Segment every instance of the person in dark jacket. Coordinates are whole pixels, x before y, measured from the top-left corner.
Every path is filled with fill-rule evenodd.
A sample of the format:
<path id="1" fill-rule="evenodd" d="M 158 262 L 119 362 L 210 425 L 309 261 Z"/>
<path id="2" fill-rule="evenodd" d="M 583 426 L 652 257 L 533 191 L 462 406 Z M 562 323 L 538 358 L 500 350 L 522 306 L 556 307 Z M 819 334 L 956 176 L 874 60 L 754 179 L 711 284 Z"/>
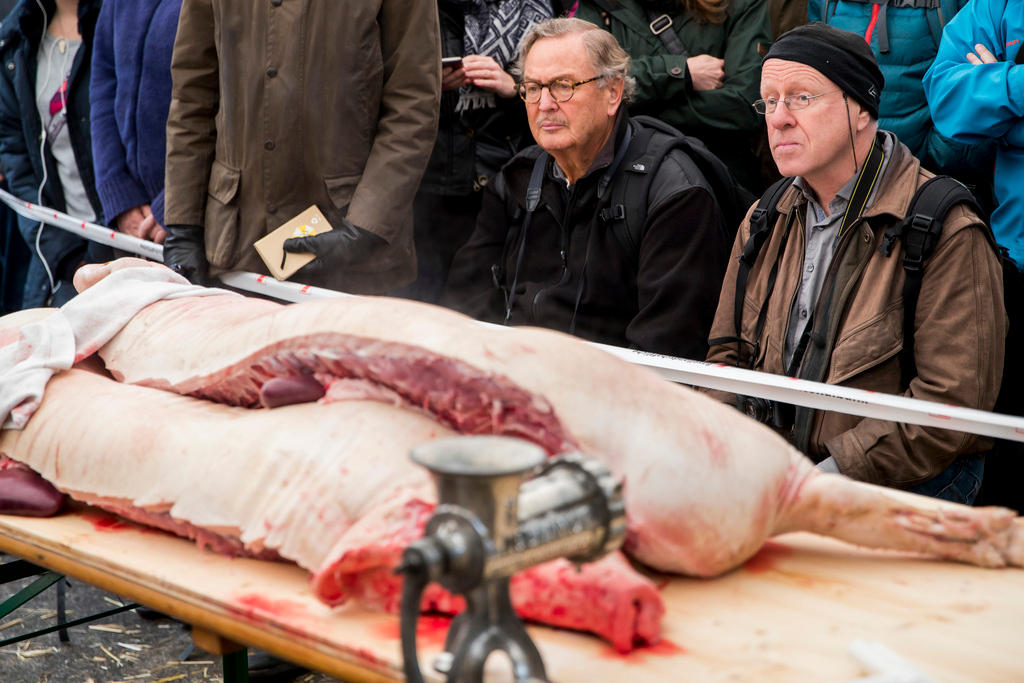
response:
<path id="1" fill-rule="evenodd" d="M 0 82 L 0 163 L 13 194 L 25 200 L 47 206 L 88 221 L 102 219 L 101 205 L 94 186 L 89 125 L 89 69 L 93 31 L 100 7 L 100 0 L 22 0 L 4 23 L 0 41 L 0 62 L 3 66 Z M 70 280 L 76 268 L 84 262 L 108 258 L 109 251 L 57 228 L 19 217 L 19 228 L 33 254 L 26 278 L 23 304 L 24 308 L 62 304 L 75 294 Z"/>
<path id="2" fill-rule="evenodd" d="M 629 113 L 653 116 L 704 142 L 708 148 L 727 164 L 737 180 L 749 190 L 759 193 L 765 184 L 761 177 L 761 165 L 754 152 L 760 132 L 758 118 L 749 105 L 757 98 L 760 61 L 759 48 L 766 48 L 770 41 L 767 3 L 759 0 L 580 0 L 574 16 L 609 30 L 634 61 L 631 74 L 638 82 Z"/>
<path id="3" fill-rule="evenodd" d="M 532 24 L 553 16 L 550 0 L 441 0 L 438 4 L 444 62 L 442 69 L 442 94 L 438 136 L 414 203 L 414 233 L 417 258 L 417 280 L 400 294 L 435 304 L 441 297 L 453 256 L 471 235 L 481 205 L 482 189 L 500 168 L 529 142 L 529 130 L 512 75 L 508 73 L 521 37 Z"/>
<path id="4" fill-rule="evenodd" d="M 692 358 L 702 358 L 728 251 L 724 220 L 708 184 L 688 155 L 675 149 L 660 164 L 651 183 L 637 254 L 632 252 L 602 220 L 599 193 L 612 186 L 644 152 L 631 143 L 641 135 L 622 107 L 631 94 L 630 59 L 609 33 L 578 19 L 553 19 L 537 25 L 525 36 L 518 61 L 523 80 L 519 87 L 537 144 L 514 157 L 487 187 L 474 235 L 456 255 L 443 303 L 486 321 L 545 326 L 595 341 Z M 527 221 L 526 200 L 537 158 L 543 173 L 539 202 Z"/>
<path id="5" fill-rule="evenodd" d="M 171 93 L 171 57 L 182 0 L 105 0 L 95 30 L 90 91 L 96 186 L 106 217 L 120 232 L 161 243 L 165 237 L 163 211 L 166 125 Z"/>

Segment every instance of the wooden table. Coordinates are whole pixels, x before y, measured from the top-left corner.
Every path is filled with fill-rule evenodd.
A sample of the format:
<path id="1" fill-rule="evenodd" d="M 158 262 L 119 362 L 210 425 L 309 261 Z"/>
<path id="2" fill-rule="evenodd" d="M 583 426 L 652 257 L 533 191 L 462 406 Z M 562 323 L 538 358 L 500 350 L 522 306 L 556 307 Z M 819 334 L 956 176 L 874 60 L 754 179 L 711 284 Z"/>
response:
<path id="1" fill-rule="evenodd" d="M 987 570 L 859 549 L 807 534 L 790 534 L 772 541 L 744 567 L 712 582 L 660 576 L 666 607 L 662 643 L 623 657 L 594 637 L 537 626 L 530 627 L 553 681 L 840 681 L 866 674 L 846 652 L 854 639 L 879 640 L 936 681 L 1024 681 L 1024 570 Z M 161 532 L 141 528 L 96 510 L 83 509 L 53 519 L 0 517 L 0 549 L 170 614 L 198 626 L 200 634 L 255 646 L 346 680 L 373 681 L 401 679 L 398 617 L 348 608 L 332 610 L 316 601 L 308 589 L 306 572 L 293 565 L 223 557 Z M 419 643 L 424 674 L 443 642 L 448 620 L 424 617 L 420 623 Z"/>

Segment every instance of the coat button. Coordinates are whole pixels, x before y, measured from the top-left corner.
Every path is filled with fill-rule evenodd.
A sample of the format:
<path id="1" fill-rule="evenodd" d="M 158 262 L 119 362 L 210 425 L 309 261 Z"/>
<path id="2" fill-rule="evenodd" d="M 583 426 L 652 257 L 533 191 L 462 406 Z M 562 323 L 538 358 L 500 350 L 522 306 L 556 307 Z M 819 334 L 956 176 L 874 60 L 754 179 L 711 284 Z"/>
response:
<path id="1" fill-rule="evenodd" d="M 671 74 L 675 76 L 679 76 L 683 72 L 682 68 L 678 67 L 673 67 L 670 71 Z"/>
<path id="2" fill-rule="evenodd" d="M 267 68 L 266 72 L 267 76 L 272 78 L 276 76 L 278 72 L 276 68 L 271 66 L 272 67 Z"/>
<path id="3" fill-rule="evenodd" d="M 276 205 L 270 203 L 267 207 L 267 212 L 270 213 L 276 213 L 277 209 Z"/>
<path id="4" fill-rule="evenodd" d="M 9 62 L 7 65 L 7 69 L 12 72 L 15 68 L 15 64 L 13 62 Z"/>
<path id="5" fill-rule="evenodd" d="M 275 147 L 275 142 L 272 140 L 266 140 L 264 144 L 264 148 L 269 151 L 272 151 Z"/>
<path id="6" fill-rule="evenodd" d="M 282 4 L 282 0 L 271 0 L 271 5 L 274 7 L 278 7 Z"/>

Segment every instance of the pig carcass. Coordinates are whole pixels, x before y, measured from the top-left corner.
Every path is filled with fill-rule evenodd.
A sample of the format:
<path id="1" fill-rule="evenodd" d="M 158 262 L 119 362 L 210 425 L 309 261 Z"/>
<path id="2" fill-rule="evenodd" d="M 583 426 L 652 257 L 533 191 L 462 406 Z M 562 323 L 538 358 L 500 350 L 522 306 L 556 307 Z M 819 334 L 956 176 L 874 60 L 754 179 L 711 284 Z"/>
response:
<path id="1" fill-rule="evenodd" d="M 232 414 L 272 415 L 286 410 L 298 415 L 334 407 L 333 399 L 361 391 L 397 402 L 396 414 L 420 413 L 456 432 L 505 434 L 529 439 L 553 453 L 574 448 L 599 459 L 624 479 L 629 531 L 626 548 L 636 559 L 661 570 L 710 577 L 743 563 L 772 534 L 805 529 L 863 545 L 915 551 L 986 566 L 1022 565 L 1021 524 L 1009 510 L 915 503 L 887 495 L 883 489 L 820 473 L 775 434 L 728 408 L 565 336 L 544 330 L 491 330 L 453 312 L 410 302 L 370 297 L 311 302 L 287 307 L 263 301 L 214 296 L 156 302 L 139 313 L 100 352 L 111 374 L 123 381 L 183 396 L 233 404 Z M 397 579 L 390 573 L 406 541 L 419 534 L 432 502 L 394 513 L 393 502 L 425 499 L 394 496 L 356 512 L 343 543 L 319 539 L 322 560 L 314 576 L 314 590 L 332 604 L 349 597 L 397 596 Z M 328 390 L 320 405 L 245 411 L 259 403 L 261 388 L 274 378 L 313 374 Z M 137 477 L 112 496 L 134 507 L 174 504 L 174 521 L 200 519 L 201 503 L 162 497 L 146 500 Z M 190 449 L 182 444 L 167 447 L 162 438 L 129 439 L 124 445 L 142 459 L 151 451 L 179 458 Z M 394 449 L 386 467 L 407 472 L 406 445 L 387 446 L 394 428 L 380 427 L 378 447 Z M 210 454 L 229 442 L 220 423 L 191 432 Z M 291 519 L 306 501 L 291 500 L 269 514 L 264 526 Z M 234 534 L 277 551 L 290 540 L 264 540 L 256 527 Z M 81 486 L 70 483 L 57 486 L 87 496 L 97 483 Z M 18 460 L 26 457 L 24 448 L 8 448 L 6 440 L 0 446 Z M 273 439 L 256 438 L 253 452 L 269 449 Z M 236 531 L 207 521 L 195 525 L 227 533 Z M 355 459 L 368 462 L 376 456 L 367 446 Z M 377 523 L 379 509 L 397 526 Z M 147 478 L 155 480 L 168 470 L 156 468 Z M 91 271 L 96 279 L 113 265 Z M 57 394 L 50 389 L 43 407 Z"/>

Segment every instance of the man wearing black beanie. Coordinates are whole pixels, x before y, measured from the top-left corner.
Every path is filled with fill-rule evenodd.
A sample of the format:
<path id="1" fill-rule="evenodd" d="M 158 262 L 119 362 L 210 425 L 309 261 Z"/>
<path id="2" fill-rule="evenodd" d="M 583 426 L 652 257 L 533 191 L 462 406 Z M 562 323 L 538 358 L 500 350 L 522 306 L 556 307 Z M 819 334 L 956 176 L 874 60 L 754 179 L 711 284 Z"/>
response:
<path id="1" fill-rule="evenodd" d="M 784 180 L 767 192 L 762 211 L 750 213 L 738 232 L 711 333 L 708 361 L 990 411 L 1000 384 L 1006 327 L 1000 266 L 983 221 L 964 204 L 955 205 L 945 217 L 935 249 L 925 263 L 915 312 L 911 310 L 913 339 L 904 341 L 904 240 L 886 238 L 886 233 L 904 218 L 916 190 L 932 176 L 893 134 L 878 129 L 877 114 L 884 78 L 868 45 L 858 36 L 817 22 L 784 33 L 763 58 L 759 99 L 752 106 L 765 117 L 771 152 Z M 952 431 L 795 407 L 759 399 L 716 394 L 781 431 L 825 471 L 965 503 L 976 497 L 990 440 Z"/>

